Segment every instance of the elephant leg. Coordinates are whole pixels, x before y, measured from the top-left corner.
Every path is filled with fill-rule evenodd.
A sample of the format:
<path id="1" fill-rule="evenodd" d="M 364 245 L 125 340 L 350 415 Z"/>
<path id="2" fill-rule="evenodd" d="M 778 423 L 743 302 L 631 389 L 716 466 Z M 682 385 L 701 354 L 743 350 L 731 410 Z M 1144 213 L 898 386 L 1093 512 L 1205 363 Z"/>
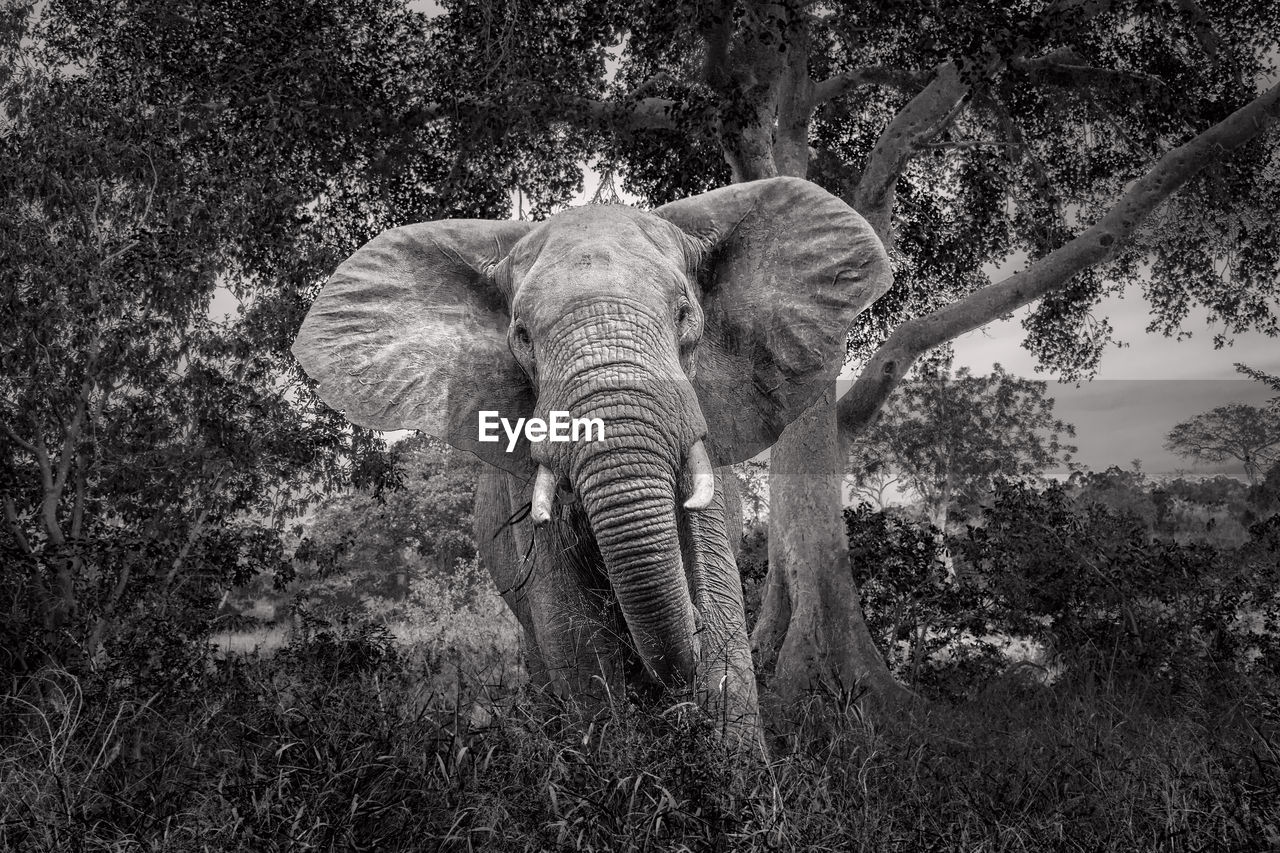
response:
<path id="1" fill-rule="evenodd" d="M 528 614 L 529 626 L 547 673 L 547 681 L 553 694 L 580 702 L 591 708 L 600 707 L 623 686 L 623 673 L 629 656 L 626 630 L 604 582 L 601 559 L 580 506 L 574 505 L 567 510 L 557 505 L 555 518 L 538 530 L 526 519 L 511 526 L 515 554 L 516 580 L 511 592 L 517 607 Z M 511 477 L 508 481 L 511 504 L 520 508 L 529 503 L 533 484 Z"/>
<path id="2" fill-rule="evenodd" d="M 537 644 L 535 627 L 528 599 L 520 593 L 521 575 L 520 559 L 522 552 L 517 551 L 515 531 L 509 521 L 513 513 L 508 482 L 511 476 L 495 467 L 486 465 L 482 468 L 477 484 L 473 516 L 473 532 L 480 561 L 489 572 L 509 608 L 515 615 L 522 629 L 525 662 L 532 684 L 543 687 L 548 681 L 547 669 Z"/>
<path id="3" fill-rule="evenodd" d="M 701 703 L 716 719 L 727 739 L 743 750 L 763 750 L 754 667 L 747 633 L 740 578 L 732 546 L 741 521 L 734 522 L 732 538 L 727 523 L 735 508 L 740 509 L 731 473 L 719 468 L 716 472 L 716 495 L 705 510 L 684 513 L 682 517 L 682 549 L 695 607 L 699 618 L 698 635 L 699 643 L 698 689 Z"/>

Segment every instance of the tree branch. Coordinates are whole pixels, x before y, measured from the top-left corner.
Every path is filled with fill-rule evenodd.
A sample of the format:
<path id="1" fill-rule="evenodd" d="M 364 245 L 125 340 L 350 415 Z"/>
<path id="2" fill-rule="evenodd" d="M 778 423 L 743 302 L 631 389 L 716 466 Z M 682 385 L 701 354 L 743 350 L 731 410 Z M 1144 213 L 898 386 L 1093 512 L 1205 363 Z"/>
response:
<path id="1" fill-rule="evenodd" d="M 1206 166 L 1250 140 L 1280 116 L 1280 83 L 1225 119 L 1161 157 L 1151 169 L 1129 189 L 1101 220 L 1027 269 L 930 314 L 902 323 L 870 358 L 856 382 L 838 405 L 838 422 L 844 435 L 855 435 L 870 422 L 911 364 L 925 351 L 1064 287 L 1075 275 L 1109 258 L 1159 205 Z"/>
<path id="2" fill-rule="evenodd" d="M 168 591 L 176 577 L 181 571 L 194 545 L 203 531 L 218 491 L 224 480 L 226 470 L 220 470 L 209 487 L 206 500 L 202 504 L 199 514 L 189 530 L 186 538 L 163 581 L 162 590 Z"/>
<path id="3" fill-rule="evenodd" d="M 1207 14 L 1197 0 L 1173 0 L 1176 6 L 1187 15 L 1197 41 L 1201 48 L 1214 65 L 1221 68 L 1222 64 L 1221 51 L 1222 39 L 1217 35 Z M 1244 83 L 1238 68 L 1231 70 L 1231 75 L 1237 86 L 1243 87 Z"/>
<path id="4" fill-rule="evenodd" d="M 604 101 L 590 98 L 574 98 L 564 102 L 580 111 L 577 117 L 569 110 L 563 118 L 570 122 L 583 117 L 597 123 L 616 123 L 629 129 L 680 129 L 671 114 L 676 102 L 670 98 L 648 97 L 629 102 Z M 449 118 L 454 114 L 454 110 L 444 103 L 434 102 L 415 109 L 403 116 L 399 123 L 410 128 Z M 643 90 L 649 83 L 637 88 L 637 92 Z"/>
<path id="5" fill-rule="evenodd" d="M 898 177 L 920 143 L 931 139 L 939 133 L 969 90 L 969 85 L 962 80 L 958 63 L 950 60 L 938 66 L 931 82 L 900 111 L 880 135 L 849 203 L 866 218 L 886 247 L 892 244 L 890 229 L 895 189 Z"/>
<path id="6" fill-rule="evenodd" d="M 1072 49 L 1062 48 L 1039 57 L 1029 58 L 1016 58 L 1010 61 L 1011 68 L 1033 76 L 1049 76 L 1058 75 L 1077 83 L 1132 86 L 1138 82 L 1154 86 L 1165 87 L 1165 82 L 1157 76 L 1134 70 L 1114 69 L 1090 65 L 1087 60 Z"/>
<path id="7" fill-rule="evenodd" d="M 1187 15 L 1197 41 L 1208 58 L 1217 64 L 1220 52 L 1221 40 L 1216 34 L 1208 17 L 1201 5 L 1195 0 L 1174 0 L 1174 5 Z"/>
<path id="8" fill-rule="evenodd" d="M 988 58 L 984 67 L 969 67 L 962 75 L 961 60 L 952 60 L 938 65 L 930 83 L 897 114 L 879 137 L 860 180 L 846 201 L 865 217 L 886 246 L 892 246 L 890 230 L 896 182 L 902 170 L 920 144 L 932 140 L 958 113 L 973 88 L 973 81 L 984 81 L 1030 50 L 1034 45 L 1024 44 L 1014 56 Z M 1048 32 L 1056 31 L 1069 19 L 1072 26 L 1077 26 L 1110 9 L 1111 0 L 1058 0 L 1041 15 L 1037 23 Z"/>
<path id="9" fill-rule="evenodd" d="M 35 445 L 17 435 L 10 425 L 6 423 L 0 423 L 0 425 L 13 443 L 34 456 L 37 452 Z"/>
<path id="10" fill-rule="evenodd" d="M 792 38 L 788 46 L 785 66 L 780 77 L 777 101 L 777 119 L 773 143 L 774 157 L 779 174 L 803 177 L 807 175 L 810 155 L 809 134 L 814 107 L 814 84 L 809 74 L 809 39 L 806 30 Z"/>
<path id="11" fill-rule="evenodd" d="M 868 66 L 842 73 L 815 84 L 811 103 L 816 106 L 844 95 L 856 88 L 871 85 L 878 85 L 897 89 L 904 92 L 917 92 L 924 83 L 924 77 L 916 72 L 885 66 Z"/>
<path id="12" fill-rule="evenodd" d="M 34 551 L 28 541 L 22 529 L 12 497 L 6 494 L 3 498 L 3 503 L 5 518 L 11 532 L 23 553 L 29 556 L 34 555 Z"/>
<path id="13" fill-rule="evenodd" d="M 90 341 L 85 369 L 75 411 L 71 423 L 67 426 L 60 454 L 56 477 L 52 483 L 53 501 L 59 499 L 64 488 L 76 455 L 75 446 L 79 439 L 88 409 L 89 401 L 96 383 L 96 371 L 101 339 L 95 335 Z M 50 500 L 50 495 L 46 495 L 46 500 Z"/>
<path id="14" fill-rule="evenodd" d="M 48 451 L 44 444 L 43 438 L 37 432 L 33 442 L 31 451 L 35 457 L 40 471 L 42 488 L 46 493 L 54 487 L 53 470 Z M 40 425 L 36 424 L 37 430 Z"/>
<path id="15" fill-rule="evenodd" d="M 1049 207 L 1055 220 L 1051 226 L 1037 225 L 1038 237 L 1047 244 L 1052 236 L 1051 229 L 1065 231 L 1066 225 L 1062 202 L 1053 188 L 1053 183 L 1045 165 L 1010 114 L 1004 106 L 995 99 L 982 94 L 979 101 L 990 109 L 1003 130 L 1004 135 L 1020 149 L 1035 174 L 1036 186 L 1039 196 Z M 1010 166 L 1017 166 L 1017 161 L 1010 157 Z"/>
<path id="16" fill-rule="evenodd" d="M 731 47 L 734 28 L 732 0 L 719 0 L 711 5 L 711 10 L 699 24 L 699 32 L 706 45 L 702 71 L 702 80 L 712 87 L 719 87 L 728 76 Z"/>
<path id="17" fill-rule="evenodd" d="M 918 147 L 929 150 L 959 150 L 983 147 L 1018 147 L 1020 143 L 1008 141 L 976 139 L 972 140 L 958 140 L 949 142 L 929 143 L 922 144 Z"/>

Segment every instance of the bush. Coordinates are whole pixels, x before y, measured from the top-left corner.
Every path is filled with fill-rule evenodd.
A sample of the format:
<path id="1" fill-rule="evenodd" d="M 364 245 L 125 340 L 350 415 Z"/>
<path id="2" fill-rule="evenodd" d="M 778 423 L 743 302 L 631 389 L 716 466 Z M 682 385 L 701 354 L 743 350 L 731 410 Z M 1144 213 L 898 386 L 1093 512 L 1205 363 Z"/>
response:
<path id="1" fill-rule="evenodd" d="M 886 663 L 898 678 L 927 694 L 954 698 L 978 686 L 1008 666 L 1001 639 L 990 636 L 988 605 L 979 588 L 967 583 L 952 583 L 948 578 L 942 550 L 943 539 L 936 527 L 926 522 L 918 523 L 889 511 L 874 511 L 865 502 L 855 509 L 846 509 L 845 517 L 853 575 L 860 591 L 867 626 Z"/>
<path id="2" fill-rule="evenodd" d="M 1151 537 L 1142 517 L 1095 503 L 1081 507 L 1056 483 L 1040 492 L 1023 484 L 1001 483 L 979 526 L 971 528 L 953 547 L 973 568 L 977 585 L 990 600 L 991 619 L 1002 630 L 1043 640 L 1061 662 L 1073 669 L 1123 677 L 1154 673 L 1173 681 L 1194 680 L 1210 672 L 1232 673 L 1248 666 L 1275 643 L 1264 628 L 1278 617 L 1277 583 L 1280 577 L 1266 525 L 1254 525 L 1247 546 L 1228 551 L 1197 543 L 1186 544 Z"/>
<path id="3" fill-rule="evenodd" d="M 1108 502 L 1082 500 L 1079 488 L 1052 484 L 1041 490 L 1022 483 L 1000 482 L 978 520 L 963 535 L 945 539 L 955 559 L 956 577 L 948 579 L 936 528 L 863 505 L 845 512 L 851 560 L 869 630 L 887 664 L 899 679 L 930 696 L 955 699 L 981 689 L 1014 663 L 1030 663 L 1039 672 L 1051 664 L 1055 677 L 1156 678 L 1175 686 L 1232 678 L 1253 670 L 1275 670 L 1280 662 L 1280 518 L 1240 530 L 1245 543 L 1232 549 L 1154 537 L 1142 513 L 1143 502 L 1131 500 L 1131 477 L 1098 477 L 1089 487 L 1115 486 Z"/>

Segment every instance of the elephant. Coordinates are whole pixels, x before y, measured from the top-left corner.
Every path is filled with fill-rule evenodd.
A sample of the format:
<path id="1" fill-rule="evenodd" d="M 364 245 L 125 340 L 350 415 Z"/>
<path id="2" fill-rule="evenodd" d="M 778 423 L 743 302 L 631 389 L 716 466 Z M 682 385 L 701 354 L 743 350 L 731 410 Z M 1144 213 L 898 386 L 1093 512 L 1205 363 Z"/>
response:
<path id="1" fill-rule="evenodd" d="M 624 688 L 670 691 L 698 702 L 737 743 L 762 743 L 755 680 L 735 554 L 739 535 L 733 478 L 724 467 L 759 454 L 835 380 L 853 321 L 893 280 L 886 251 L 866 221 L 841 200 L 802 178 L 774 178 L 726 186 L 646 211 L 623 205 L 573 206 L 540 222 L 445 219 L 385 230 L 340 265 L 309 308 L 292 351 L 326 403 L 365 428 L 422 430 L 489 462 L 477 486 L 476 532 L 481 558 L 523 628 L 530 678 L 550 692 L 589 704 L 607 701 Z M 604 428 L 577 441 L 554 441 L 532 427 L 492 440 L 494 417 L 552 424 L 566 415 Z"/>

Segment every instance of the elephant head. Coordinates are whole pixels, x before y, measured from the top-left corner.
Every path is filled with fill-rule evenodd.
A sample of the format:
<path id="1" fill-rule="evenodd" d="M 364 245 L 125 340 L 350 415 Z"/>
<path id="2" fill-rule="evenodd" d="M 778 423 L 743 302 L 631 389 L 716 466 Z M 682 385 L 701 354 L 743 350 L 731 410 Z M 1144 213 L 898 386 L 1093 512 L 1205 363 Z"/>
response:
<path id="1" fill-rule="evenodd" d="M 450 219 L 391 229 L 374 238 L 339 267 L 310 310 L 292 350 L 327 402 L 365 428 L 424 430 L 522 478 L 536 478 L 531 511 L 536 524 L 549 519 L 557 486 L 575 493 L 587 515 L 623 618 L 646 668 L 666 684 L 691 683 L 696 662 L 695 614 L 681 556 L 677 513 L 702 508 L 712 495 L 711 468 L 744 460 L 763 450 L 834 380 L 852 321 L 892 281 L 887 256 L 868 224 L 843 202 L 802 179 L 780 178 L 733 185 L 645 212 L 620 205 L 571 208 L 541 223 Z M 560 413 L 603 421 L 604 440 L 571 442 L 481 441 L 479 413 L 491 411 L 511 421 Z"/>

